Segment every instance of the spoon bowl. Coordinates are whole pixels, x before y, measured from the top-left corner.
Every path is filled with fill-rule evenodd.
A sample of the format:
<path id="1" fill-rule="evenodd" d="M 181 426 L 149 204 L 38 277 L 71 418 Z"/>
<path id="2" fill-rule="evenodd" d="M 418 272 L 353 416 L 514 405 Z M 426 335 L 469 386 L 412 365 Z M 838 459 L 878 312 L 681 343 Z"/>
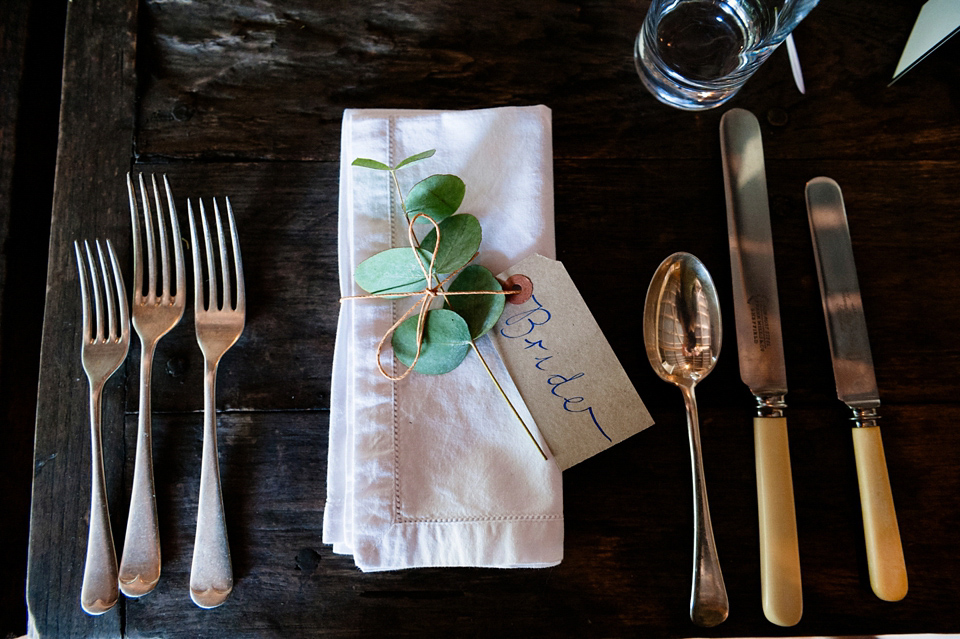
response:
<path id="1" fill-rule="evenodd" d="M 670 256 L 663 261 L 652 278 L 647 294 L 643 322 L 644 340 L 649 361 L 655 372 L 664 380 L 679 386 L 694 386 L 711 372 L 718 358 L 722 340 L 722 328 L 718 298 L 711 276 L 702 263 L 691 254 L 679 252 Z"/>
<path id="2" fill-rule="evenodd" d="M 694 524 L 694 560 L 690 610 L 690 619 L 701 627 L 713 627 L 728 617 L 729 604 L 717 555 L 708 505 L 700 444 L 698 415 L 694 387 L 712 371 L 718 358 L 722 340 L 722 327 L 717 293 L 711 277 L 703 264 L 691 254 L 678 252 L 665 259 L 655 273 L 648 288 L 644 310 L 643 333 L 647 355 L 653 369 L 664 380 L 678 386 L 682 391 L 686 408 L 693 480 Z"/>

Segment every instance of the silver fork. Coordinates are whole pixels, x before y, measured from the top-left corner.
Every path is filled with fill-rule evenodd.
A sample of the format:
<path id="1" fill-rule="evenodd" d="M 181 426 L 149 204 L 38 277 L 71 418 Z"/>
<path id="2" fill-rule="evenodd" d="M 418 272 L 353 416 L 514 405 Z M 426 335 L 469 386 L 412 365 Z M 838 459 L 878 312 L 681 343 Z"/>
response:
<path id="1" fill-rule="evenodd" d="M 118 599 L 117 563 L 111 528 L 107 501 L 102 448 L 101 405 L 103 387 L 124 360 L 129 348 L 130 336 L 126 294 L 120 268 L 112 244 L 106 241 L 113 277 L 112 285 L 100 241 L 96 241 L 99 269 L 88 244 L 84 240 L 85 260 L 77 241 L 73 242 L 79 271 L 82 307 L 82 364 L 89 381 L 89 411 L 92 453 L 91 506 L 87 548 L 81 594 L 81 603 L 83 610 L 92 615 L 102 614 L 114 606 Z"/>
<path id="2" fill-rule="evenodd" d="M 222 604 L 233 588 L 233 577 L 221 493 L 216 436 L 216 378 L 218 365 L 222 356 L 237 340 L 243 331 L 245 320 L 245 294 L 243 272 L 235 221 L 230 201 L 226 198 L 236 282 L 236 304 L 234 309 L 232 302 L 230 270 L 228 266 L 228 253 L 219 209 L 214 199 L 213 206 L 218 242 L 220 268 L 219 272 L 222 285 L 222 305 L 218 305 L 218 276 L 210 232 L 202 199 L 199 204 L 205 246 L 208 283 L 208 303 L 204 303 L 201 256 L 192 204 L 188 201 L 195 288 L 195 319 L 197 339 L 205 361 L 203 448 L 197 525 L 190 580 L 191 599 L 202 608 L 212 608 Z"/>
<path id="3" fill-rule="evenodd" d="M 124 594 L 131 597 L 143 596 L 153 590 L 160 577 L 161 563 L 159 532 L 156 507 L 152 452 L 151 388 L 152 366 L 156 346 L 160 338 L 179 323 L 184 312 L 186 297 L 184 260 L 174 202 L 169 182 L 163 177 L 171 230 L 170 239 L 174 256 L 176 284 L 175 294 L 171 295 L 170 258 L 160 193 L 155 176 L 151 176 L 159 241 L 159 261 L 157 256 L 150 202 L 142 173 L 138 178 L 146 246 L 147 293 L 144 297 L 144 259 L 136 194 L 132 179 L 128 173 L 127 182 L 132 227 L 134 267 L 132 305 L 132 322 L 141 343 L 140 393 L 137 443 L 131 500 L 119 573 L 119 587 Z M 160 265 L 162 290 L 157 294 L 157 261 Z"/>

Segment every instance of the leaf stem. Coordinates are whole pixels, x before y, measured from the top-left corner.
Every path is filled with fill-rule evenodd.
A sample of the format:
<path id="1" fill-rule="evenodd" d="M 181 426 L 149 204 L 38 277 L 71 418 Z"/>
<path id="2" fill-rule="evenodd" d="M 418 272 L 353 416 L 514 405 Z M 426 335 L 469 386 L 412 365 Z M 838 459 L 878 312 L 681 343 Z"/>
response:
<path id="1" fill-rule="evenodd" d="M 400 201 L 401 207 L 403 211 L 405 220 L 407 218 L 408 214 L 405 204 L 404 198 L 402 194 L 402 190 L 399 184 L 398 179 L 396 173 L 396 169 L 391 169 L 390 173 L 393 179 Z M 418 243 L 418 248 L 419 246 L 419 240 Z"/>
<path id="2" fill-rule="evenodd" d="M 409 214 L 405 206 L 405 202 L 399 182 L 396 173 L 396 169 L 390 169 L 390 173 L 393 179 L 395 187 L 396 188 L 405 220 L 408 219 Z M 439 278 L 437 274 L 431 271 L 430 276 L 430 284 L 432 285 L 435 279 L 439 285 Z M 416 248 L 419 249 L 421 245 L 419 240 L 415 234 L 411 234 L 416 245 Z M 437 237 L 439 245 L 439 231 Z"/>
<path id="3" fill-rule="evenodd" d="M 478 356 L 486 371 L 495 385 L 500 394 L 506 402 L 513 414 L 521 424 L 540 454 L 544 460 L 548 460 L 547 456 L 528 427 L 525 423 L 497 380 L 480 352 L 475 341 L 471 339 L 471 344 L 475 352 Z"/>

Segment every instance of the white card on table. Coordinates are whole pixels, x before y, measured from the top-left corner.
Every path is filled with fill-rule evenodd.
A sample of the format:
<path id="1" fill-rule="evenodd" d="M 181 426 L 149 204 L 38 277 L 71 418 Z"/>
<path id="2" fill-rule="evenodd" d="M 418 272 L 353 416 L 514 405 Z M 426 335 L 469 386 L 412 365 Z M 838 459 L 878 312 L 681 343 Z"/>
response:
<path id="1" fill-rule="evenodd" d="M 928 0 L 922 7 L 918 17 L 896 69 L 891 84 L 912 68 L 960 30 L 960 0 Z"/>

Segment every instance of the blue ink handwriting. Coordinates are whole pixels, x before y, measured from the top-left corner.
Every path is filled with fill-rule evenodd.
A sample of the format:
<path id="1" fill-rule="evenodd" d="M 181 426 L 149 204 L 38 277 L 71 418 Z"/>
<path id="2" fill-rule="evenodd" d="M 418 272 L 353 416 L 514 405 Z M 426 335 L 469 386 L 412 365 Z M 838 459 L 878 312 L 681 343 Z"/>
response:
<path id="1" fill-rule="evenodd" d="M 541 350 L 550 351 L 541 340 L 534 341 L 527 338 L 538 327 L 546 324 L 552 319 L 552 313 L 548 310 L 532 294 L 531 299 L 536 306 L 513 315 L 504 321 L 504 326 L 499 333 L 504 337 L 512 339 L 523 337 L 526 344 L 523 348 L 527 350 L 536 347 Z M 586 376 L 582 371 L 569 377 L 554 372 L 545 380 L 551 388 L 551 394 L 563 401 L 562 407 L 566 412 L 579 413 L 586 412 L 601 435 L 609 441 L 613 441 L 604 431 L 597 420 L 593 407 L 579 408 L 574 407 L 585 402 L 585 398 L 576 394 L 572 390 L 569 395 L 560 391 L 560 387 Z M 534 366 L 540 371 L 549 372 L 543 366 L 553 355 L 540 357 L 534 356 L 536 362 Z"/>

